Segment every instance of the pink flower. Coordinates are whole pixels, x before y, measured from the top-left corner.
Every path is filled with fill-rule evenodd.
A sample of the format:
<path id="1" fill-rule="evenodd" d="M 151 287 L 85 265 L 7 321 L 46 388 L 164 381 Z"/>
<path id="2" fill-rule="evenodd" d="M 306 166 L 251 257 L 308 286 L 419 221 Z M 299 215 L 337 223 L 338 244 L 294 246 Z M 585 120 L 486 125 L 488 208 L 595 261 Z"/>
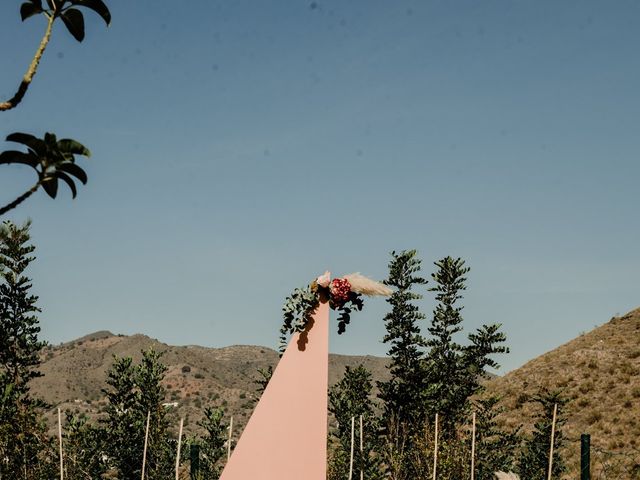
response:
<path id="1" fill-rule="evenodd" d="M 325 271 L 325 273 L 317 278 L 316 281 L 317 285 L 321 287 L 326 288 L 329 286 L 331 280 L 330 277 L 330 273 L 329 271 Z"/>

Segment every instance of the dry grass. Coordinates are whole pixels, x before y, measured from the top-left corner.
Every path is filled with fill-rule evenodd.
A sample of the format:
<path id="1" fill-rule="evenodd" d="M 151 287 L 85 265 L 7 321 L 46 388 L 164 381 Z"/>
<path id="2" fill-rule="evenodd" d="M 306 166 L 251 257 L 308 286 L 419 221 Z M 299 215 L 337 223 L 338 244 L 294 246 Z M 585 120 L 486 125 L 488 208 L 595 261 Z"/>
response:
<path id="1" fill-rule="evenodd" d="M 637 448 L 640 434 L 640 308 L 620 317 L 613 318 L 607 323 L 529 362 L 522 367 L 502 377 L 498 377 L 488 382 L 488 392 L 503 396 L 508 410 L 503 416 L 502 421 L 509 426 L 524 424 L 526 430 L 531 428 L 532 410 L 526 399 L 540 388 L 561 389 L 570 401 L 566 408 L 569 415 L 564 434 L 569 438 L 569 446 L 563 453 L 568 460 L 571 471 L 567 478 L 576 478 L 579 464 L 579 438 L 582 433 L 590 433 L 592 446 L 620 454 L 631 452 L 630 463 L 634 457 L 640 463 L 640 452 Z"/>

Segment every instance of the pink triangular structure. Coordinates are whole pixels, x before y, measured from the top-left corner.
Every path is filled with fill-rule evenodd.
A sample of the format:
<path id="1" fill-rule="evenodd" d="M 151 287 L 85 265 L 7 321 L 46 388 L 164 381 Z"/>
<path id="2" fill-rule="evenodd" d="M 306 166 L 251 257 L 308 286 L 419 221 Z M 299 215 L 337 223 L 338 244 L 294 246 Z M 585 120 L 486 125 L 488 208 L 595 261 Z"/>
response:
<path id="1" fill-rule="evenodd" d="M 328 356 L 328 330 L 329 308 L 327 302 L 321 302 L 305 331 L 294 335 L 272 376 L 219 480 L 326 480 L 327 418 Z"/>

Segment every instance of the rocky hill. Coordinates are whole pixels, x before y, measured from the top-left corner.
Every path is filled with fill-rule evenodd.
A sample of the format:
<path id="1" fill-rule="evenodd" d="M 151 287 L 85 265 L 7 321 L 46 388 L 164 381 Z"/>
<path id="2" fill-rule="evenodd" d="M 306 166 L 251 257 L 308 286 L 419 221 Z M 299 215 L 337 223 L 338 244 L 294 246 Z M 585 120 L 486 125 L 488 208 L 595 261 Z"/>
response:
<path id="1" fill-rule="evenodd" d="M 527 399 L 541 388 L 560 390 L 569 401 L 566 407 L 568 417 L 564 432 L 569 442 L 563 453 L 569 460 L 572 474 L 566 478 L 577 478 L 580 447 L 579 438 L 582 433 L 590 433 L 592 446 L 592 467 L 597 471 L 593 478 L 640 478 L 640 308 L 623 316 L 614 318 L 607 323 L 553 350 L 530 361 L 520 368 L 504 376 L 492 379 L 487 385 L 488 393 L 502 396 L 507 409 L 502 418 L 504 424 L 512 427 L 523 424 L 525 430 L 530 429 L 533 407 Z M 606 467 L 610 469 L 608 473 L 602 470 Z"/>
<path id="2" fill-rule="evenodd" d="M 265 369 L 276 364 L 278 360 L 278 353 L 270 348 L 255 346 L 232 346 L 218 349 L 195 346 L 171 346 L 143 335 L 123 336 L 101 331 L 58 346 L 47 347 L 43 353 L 43 362 L 40 369 L 44 376 L 33 381 L 32 392 L 50 404 L 66 411 L 83 412 L 94 418 L 98 417 L 106 404 L 102 390 L 105 386 L 106 374 L 113 362 L 114 357 L 131 357 L 137 362 L 141 359 L 141 351 L 151 348 L 163 353 L 161 360 L 168 368 L 163 384 L 167 392 L 166 402 L 173 422 L 177 424 L 180 417 L 185 417 L 185 429 L 187 433 L 194 432 L 205 406 L 223 406 L 228 415 L 233 415 L 237 433 L 242 430 L 255 405 L 257 388 L 256 380 L 262 378 L 257 369 Z M 331 385 L 342 377 L 345 365 L 364 364 L 373 374 L 376 379 L 387 378 L 386 359 L 369 356 L 348 356 L 331 354 L 329 364 L 329 379 Z M 53 409 L 49 417 L 53 423 Z"/>
<path id="3" fill-rule="evenodd" d="M 502 377 L 488 379 L 486 394 L 501 395 L 506 411 L 500 418 L 503 425 L 511 428 L 522 425 L 525 432 L 531 429 L 534 410 L 528 399 L 542 388 L 553 390 L 559 389 L 569 401 L 566 407 L 567 419 L 563 432 L 568 441 L 562 453 L 568 461 L 571 470 L 565 478 L 577 478 L 581 433 L 590 433 L 592 441 L 592 458 L 593 478 L 640 479 L 640 308 L 625 315 L 618 317 L 531 361 Z M 255 346 L 234 346 L 216 349 L 196 346 L 170 346 L 143 335 L 123 336 L 104 331 L 95 333 L 62 345 L 45 348 L 41 370 L 45 375 L 33 382 L 33 392 L 51 404 L 70 411 L 85 412 L 96 418 L 105 406 L 104 393 L 106 373 L 113 361 L 113 356 L 130 356 L 139 361 L 142 350 L 152 348 L 163 353 L 162 361 L 169 367 L 164 383 L 167 391 L 166 399 L 173 423 L 177 425 L 180 417 L 186 417 L 186 433 L 194 433 L 205 406 L 223 406 L 229 415 L 233 415 L 236 435 L 241 432 L 255 405 L 259 370 L 277 364 L 278 354 L 270 348 Z M 374 379 L 388 378 L 385 358 L 331 355 L 329 371 L 331 385 L 341 377 L 345 366 L 362 363 L 373 373 Z"/>

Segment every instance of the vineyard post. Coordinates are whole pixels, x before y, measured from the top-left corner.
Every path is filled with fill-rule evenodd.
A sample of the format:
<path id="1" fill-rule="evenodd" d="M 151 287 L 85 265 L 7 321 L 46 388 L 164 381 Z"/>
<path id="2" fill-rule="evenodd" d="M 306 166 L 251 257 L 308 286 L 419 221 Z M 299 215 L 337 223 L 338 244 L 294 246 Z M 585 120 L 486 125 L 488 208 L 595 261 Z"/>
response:
<path id="1" fill-rule="evenodd" d="M 353 471 L 354 449 L 354 436 L 355 422 L 355 418 L 356 417 L 352 416 L 351 423 L 351 435 L 350 456 L 350 463 L 348 480 L 352 480 Z"/>
<path id="2" fill-rule="evenodd" d="M 64 473 L 63 452 L 62 436 L 61 415 L 61 411 L 59 407 L 58 408 L 58 428 L 59 446 L 60 468 L 60 480 L 64 480 Z"/>
<path id="3" fill-rule="evenodd" d="M 580 480 L 591 480 L 590 469 L 590 434 L 581 434 L 581 473 Z"/>
<path id="4" fill-rule="evenodd" d="M 548 471 L 547 480 L 551 480 L 552 476 L 553 456 L 554 451 L 555 431 L 556 422 L 557 414 L 557 402 L 554 406 L 552 424 L 551 436 L 550 441 L 550 447 L 549 458 Z"/>
<path id="5" fill-rule="evenodd" d="M 227 444 L 227 461 L 229 461 L 231 454 L 232 433 L 233 431 L 233 416 L 231 416 L 230 419 L 230 423 L 228 428 L 229 432 Z"/>
<path id="6" fill-rule="evenodd" d="M 175 480 L 179 480 L 179 473 L 180 459 L 181 447 L 183 428 L 184 418 L 181 418 L 180 423 L 179 429 L 179 433 L 177 447 L 176 461 L 175 470 Z"/>
<path id="7" fill-rule="evenodd" d="M 435 424 L 434 447 L 433 470 L 433 480 L 436 480 L 437 476 L 437 467 L 438 445 L 438 413 L 436 413 L 435 418 Z"/>
<path id="8" fill-rule="evenodd" d="M 143 451 L 142 467 L 141 476 L 141 480 L 144 480 L 145 475 L 146 457 L 148 441 L 149 428 L 150 424 L 150 411 L 148 411 L 147 419 L 146 424 L 145 435 Z"/>
<path id="9" fill-rule="evenodd" d="M 471 453 L 471 480 L 474 480 L 475 460 L 475 448 L 476 426 L 476 415 L 475 411 L 472 415 L 472 430 Z"/>
<path id="10" fill-rule="evenodd" d="M 200 445 L 193 443 L 190 447 L 190 472 L 191 480 L 196 480 L 198 476 L 199 470 L 199 461 Z"/>
<path id="11" fill-rule="evenodd" d="M 361 414 L 359 418 L 360 434 L 360 458 L 361 456 L 360 480 L 363 480 L 364 476 L 364 470 L 363 472 L 364 465 L 363 444 L 363 417 Z"/>

